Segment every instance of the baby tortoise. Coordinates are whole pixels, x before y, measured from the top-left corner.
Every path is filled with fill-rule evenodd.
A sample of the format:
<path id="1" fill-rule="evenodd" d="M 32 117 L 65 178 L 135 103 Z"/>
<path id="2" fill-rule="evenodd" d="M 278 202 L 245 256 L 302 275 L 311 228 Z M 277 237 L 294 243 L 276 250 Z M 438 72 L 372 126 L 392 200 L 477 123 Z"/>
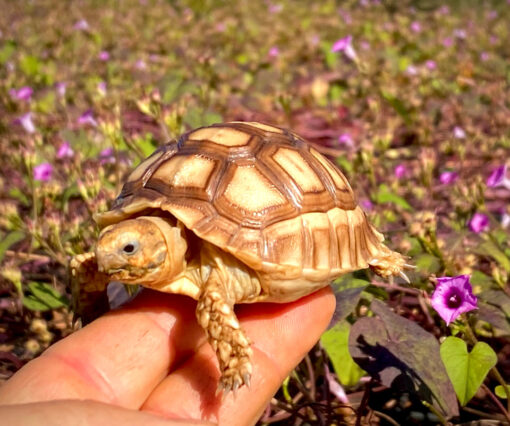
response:
<path id="1" fill-rule="evenodd" d="M 102 230 L 94 252 L 76 256 L 71 263 L 73 289 L 77 313 L 86 323 L 108 309 L 105 291 L 108 281 L 137 284 L 164 292 L 187 295 L 197 300 L 196 316 L 218 358 L 221 374 L 219 389 L 227 392 L 249 383 L 252 371 L 250 341 L 241 327 L 234 311 L 235 303 L 274 302 L 291 302 L 324 287 L 343 273 L 370 267 L 380 276 L 403 275 L 406 258 L 384 246 L 382 235 L 369 223 L 345 177 L 332 163 L 295 134 L 287 130 L 255 122 L 230 122 L 197 129 L 184 134 L 179 140 L 162 146 L 130 174 L 111 210 L 94 216 Z"/>

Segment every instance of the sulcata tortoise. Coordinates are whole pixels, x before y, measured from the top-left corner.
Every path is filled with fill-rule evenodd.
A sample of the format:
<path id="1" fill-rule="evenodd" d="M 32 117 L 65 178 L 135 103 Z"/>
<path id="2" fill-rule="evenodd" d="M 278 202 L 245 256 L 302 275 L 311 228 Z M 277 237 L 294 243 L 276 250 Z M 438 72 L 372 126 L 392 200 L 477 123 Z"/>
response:
<path id="1" fill-rule="evenodd" d="M 130 174 L 111 210 L 94 216 L 101 230 L 95 251 L 77 256 L 71 261 L 72 285 L 77 315 L 86 323 L 108 309 L 105 286 L 111 281 L 140 285 L 164 292 L 187 295 L 197 300 L 196 316 L 218 358 L 221 376 L 218 388 L 226 392 L 251 383 L 250 341 L 241 328 L 234 311 L 235 303 L 274 302 L 289 302 L 320 289 L 342 274 L 369 267 L 381 276 L 404 275 L 405 258 L 384 246 L 382 235 L 369 223 L 345 177 L 332 163 L 295 134 L 287 130 L 255 122 L 231 122 L 196 129 L 159 148 Z"/>

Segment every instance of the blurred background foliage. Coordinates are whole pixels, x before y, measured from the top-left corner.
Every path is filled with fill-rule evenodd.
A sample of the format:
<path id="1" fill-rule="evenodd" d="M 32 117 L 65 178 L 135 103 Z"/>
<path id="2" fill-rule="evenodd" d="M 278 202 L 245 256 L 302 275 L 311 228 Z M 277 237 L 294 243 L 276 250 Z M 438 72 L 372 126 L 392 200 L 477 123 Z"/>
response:
<path id="1" fill-rule="evenodd" d="M 509 189 L 503 185 L 487 185 L 486 180 L 495 168 L 505 166 L 510 150 L 509 84 L 510 80 L 509 3 L 501 1 L 309 1 L 117 0 L 96 1 L 0 0 L 0 346 L 0 375 L 3 380 L 55 341 L 71 333 L 67 267 L 70 256 L 90 250 L 98 233 L 90 214 L 106 209 L 119 191 L 126 173 L 158 146 L 195 127 L 228 120 L 262 121 L 291 128 L 335 161 L 348 177 L 372 221 L 385 233 L 391 246 L 409 255 L 416 266 L 411 292 L 379 282 L 364 272 L 354 275 L 359 288 L 346 321 L 338 323 L 340 344 L 332 362 L 318 345 L 278 394 L 262 421 L 271 422 L 321 418 L 324 409 L 349 423 L 364 394 L 364 373 L 351 362 L 346 346 L 349 323 L 372 313 L 367 307 L 374 297 L 386 299 L 396 312 L 438 336 L 446 330 L 424 296 L 433 288 L 428 277 L 468 273 L 481 302 L 476 331 L 498 351 L 501 370 L 509 372 L 510 299 L 509 295 L 510 249 L 508 242 Z M 372 409 L 406 424 L 438 421 L 410 396 L 382 389 Z M 338 380 L 349 394 L 350 409 L 340 408 L 325 383 Z M 495 411 L 481 393 L 465 416 L 472 419 L 473 411 Z M 287 407 L 309 398 L 313 401 L 298 417 Z M 349 362 L 350 374 L 333 372 Z M 353 50 L 334 48 L 341 39 Z M 312 383 L 313 392 L 303 392 L 302 383 Z M 479 227 L 472 220 L 477 213 L 484 221 Z"/>

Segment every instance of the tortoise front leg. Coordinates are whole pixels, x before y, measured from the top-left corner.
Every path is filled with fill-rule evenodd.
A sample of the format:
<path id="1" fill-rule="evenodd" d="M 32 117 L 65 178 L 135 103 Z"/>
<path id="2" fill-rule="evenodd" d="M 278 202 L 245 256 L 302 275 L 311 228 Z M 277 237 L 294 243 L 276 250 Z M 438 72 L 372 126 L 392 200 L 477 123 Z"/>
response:
<path id="1" fill-rule="evenodd" d="M 214 269 L 203 287 L 197 306 L 196 315 L 199 323 L 205 330 L 210 344 L 216 353 L 219 362 L 221 377 L 217 389 L 226 393 L 231 390 L 235 391 L 245 383 L 249 387 L 252 370 L 250 342 L 241 328 L 235 313 L 226 288 Z"/>
<path id="2" fill-rule="evenodd" d="M 71 286 L 74 312 L 73 323 L 78 319 L 81 319 L 82 325 L 86 325 L 110 310 L 106 289 L 110 278 L 107 275 L 98 271 L 97 263 L 95 253 L 91 252 L 74 256 L 70 263 L 71 281 Z"/>

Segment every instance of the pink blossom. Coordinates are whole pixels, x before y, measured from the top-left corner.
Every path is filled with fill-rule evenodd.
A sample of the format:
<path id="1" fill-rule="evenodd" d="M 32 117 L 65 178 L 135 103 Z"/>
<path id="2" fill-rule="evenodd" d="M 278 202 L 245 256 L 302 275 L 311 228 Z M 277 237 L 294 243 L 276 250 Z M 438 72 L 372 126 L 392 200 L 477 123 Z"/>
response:
<path id="1" fill-rule="evenodd" d="M 78 119 L 78 124 L 90 124 L 90 125 L 95 127 L 97 126 L 97 122 L 95 119 L 91 110 L 88 110 L 82 114 Z"/>
<path id="2" fill-rule="evenodd" d="M 437 285 L 435 290 L 431 297 L 431 305 L 446 323 L 448 325 L 460 315 L 475 309 L 477 309 L 477 297 L 473 295 L 472 288 L 469 275 L 462 275 L 454 277 L 442 277 L 437 279 Z"/>
<path id="3" fill-rule="evenodd" d="M 280 53 L 279 48 L 276 46 L 274 46 L 270 48 L 268 54 L 269 57 L 274 58 L 278 57 Z"/>
<path id="4" fill-rule="evenodd" d="M 406 176 L 407 174 L 407 169 L 405 165 L 404 164 L 400 164 L 396 166 L 394 170 L 394 174 L 397 179 L 400 179 Z"/>
<path id="5" fill-rule="evenodd" d="M 338 138 L 338 142 L 343 145 L 345 145 L 349 147 L 353 147 L 354 146 L 354 142 L 350 134 L 348 133 L 342 133 Z"/>
<path id="6" fill-rule="evenodd" d="M 101 164 L 105 164 L 109 163 L 110 164 L 115 162 L 114 152 L 113 148 L 109 147 L 102 150 L 99 155 L 99 159 Z"/>
<path id="7" fill-rule="evenodd" d="M 108 51 L 101 51 L 98 56 L 98 58 L 102 61 L 108 61 L 110 59 L 110 55 Z"/>
<path id="8" fill-rule="evenodd" d="M 443 43 L 442 41 L 443 46 L 447 47 L 451 47 L 453 44 L 453 39 L 450 37 L 445 37 L 447 38 L 443 39 Z"/>
<path id="9" fill-rule="evenodd" d="M 55 85 L 57 93 L 60 97 L 64 97 L 66 93 L 67 83 L 65 82 L 59 82 Z"/>
<path id="10" fill-rule="evenodd" d="M 354 61 L 357 60 L 357 54 L 352 44 L 352 39 L 353 39 L 352 35 L 348 35 L 345 37 L 337 40 L 333 45 L 330 51 L 334 53 L 339 52 L 343 52 L 346 57 Z"/>
<path id="11" fill-rule="evenodd" d="M 142 59 L 138 59 L 135 64 L 135 68 L 139 70 L 145 70 L 147 67 L 146 63 Z"/>
<path id="12" fill-rule="evenodd" d="M 418 74 L 418 70 L 414 65 L 410 65 L 406 68 L 405 73 L 411 76 L 414 76 Z"/>
<path id="13" fill-rule="evenodd" d="M 458 29 L 454 30 L 454 36 L 459 39 L 466 39 L 467 35 L 466 31 L 463 29 Z"/>
<path id="14" fill-rule="evenodd" d="M 74 152 L 70 146 L 69 142 L 65 141 L 60 146 L 56 155 L 58 159 L 69 158 L 73 156 Z"/>
<path id="15" fill-rule="evenodd" d="M 446 171 L 441 173 L 439 179 L 442 184 L 451 184 L 457 181 L 458 179 L 458 173 L 454 171 Z"/>
<path id="16" fill-rule="evenodd" d="M 434 71 L 437 67 L 437 65 L 435 61 L 431 60 L 427 60 L 425 63 L 426 68 L 432 71 L 433 69 Z"/>
<path id="17" fill-rule="evenodd" d="M 373 203 L 368 199 L 361 199 L 360 202 L 360 206 L 361 206 L 363 210 L 367 211 L 371 211 L 373 208 Z"/>
<path id="18" fill-rule="evenodd" d="M 27 133 L 31 133 L 29 134 L 35 133 L 36 129 L 33 123 L 32 118 L 31 112 L 27 112 L 27 113 L 21 116 L 17 119 L 16 118 L 15 122 L 21 125 Z"/>
<path id="19" fill-rule="evenodd" d="M 477 212 L 473 215 L 468 224 L 471 231 L 476 233 L 480 233 L 485 231 L 489 229 L 489 225 L 490 225 L 489 219 L 485 214 Z"/>
<path id="20" fill-rule="evenodd" d="M 45 182 L 50 180 L 52 176 L 53 168 L 51 164 L 49 163 L 42 163 L 37 166 L 34 167 L 33 172 L 33 178 L 38 181 L 43 181 Z"/>
<path id="21" fill-rule="evenodd" d="M 107 91 L 107 87 L 106 82 L 102 81 L 97 84 L 97 89 L 100 94 L 104 96 L 105 95 Z"/>
<path id="22" fill-rule="evenodd" d="M 283 7 L 281 4 L 271 4 L 273 3 L 269 4 L 268 9 L 269 13 L 274 14 L 276 14 L 282 11 Z"/>
<path id="23" fill-rule="evenodd" d="M 13 99 L 17 100 L 26 101 L 30 101 L 33 93 L 33 89 L 32 88 L 28 86 L 24 86 L 17 90 L 12 88 L 9 92 L 9 93 Z"/>
<path id="24" fill-rule="evenodd" d="M 76 30 L 78 30 L 85 31 L 89 29 L 89 25 L 87 21 L 85 19 L 81 19 L 74 24 L 73 28 Z"/>
<path id="25" fill-rule="evenodd" d="M 503 165 L 498 167 L 492 171 L 486 182 L 488 187 L 498 187 L 503 186 L 510 190 L 510 180 L 506 177 L 507 171 L 507 165 Z"/>
<path id="26" fill-rule="evenodd" d="M 454 136 L 454 137 L 458 139 L 462 139 L 466 138 L 466 134 L 464 130 L 460 127 L 459 126 L 455 126 L 453 130 Z"/>
<path id="27" fill-rule="evenodd" d="M 444 5 L 439 8 L 439 13 L 442 15 L 448 15 L 450 12 L 450 10 L 448 6 Z"/>
<path id="28" fill-rule="evenodd" d="M 410 27 L 413 32 L 417 33 L 421 32 L 421 24 L 419 22 L 415 21 L 411 23 Z"/>
<path id="29" fill-rule="evenodd" d="M 480 53 L 480 60 L 483 61 L 487 61 L 490 57 L 489 53 L 484 51 Z"/>

